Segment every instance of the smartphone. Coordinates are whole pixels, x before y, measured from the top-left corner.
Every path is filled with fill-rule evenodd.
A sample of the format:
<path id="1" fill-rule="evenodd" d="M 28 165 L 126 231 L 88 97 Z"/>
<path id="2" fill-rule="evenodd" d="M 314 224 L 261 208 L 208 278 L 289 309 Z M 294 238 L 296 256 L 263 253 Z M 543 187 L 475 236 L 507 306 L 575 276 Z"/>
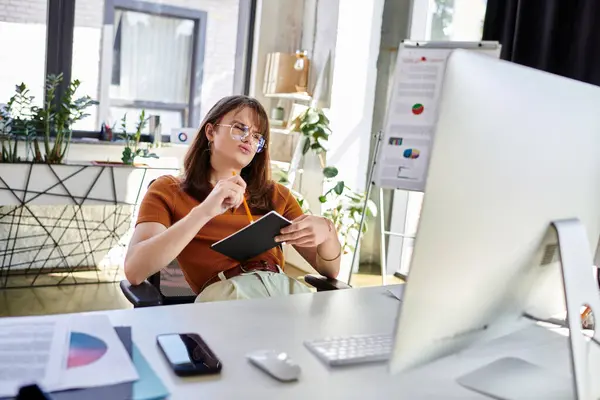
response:
<path id="1" fill-rule="evenodd" d="M 157 336 L 157 343 L 176 375 L 183 376 L 213 374 L 221 372 L 222 364 L 205 342 L 198 334 L 192 333 L 185 333 L 183 334 L 162 334 Z"/>

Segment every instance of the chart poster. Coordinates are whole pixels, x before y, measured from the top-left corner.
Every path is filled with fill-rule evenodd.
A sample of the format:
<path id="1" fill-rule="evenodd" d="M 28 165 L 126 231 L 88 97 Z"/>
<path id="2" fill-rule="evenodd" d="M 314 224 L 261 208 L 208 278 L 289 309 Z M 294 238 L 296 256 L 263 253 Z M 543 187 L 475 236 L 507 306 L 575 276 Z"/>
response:
<path id="1" fill-rule="evenodd" d="M 389 103 L 377 160 L 375 176 L 375 184 L 381 188 L 400 189 L 418 191 L 424 191 L 432 144 L 435 131 L 440 97 L 446 62 L 452 50 L 461 46 L 446 41 L 441 48 L 422 46 L 400 46 L 394 74 L 394 84 Z M 499 53 L 499 45 L 495 43 L 484 46 L 472 43 L 473 49 L 485 51 L 497 57 Z M 468 45 L 463 43 L 463 47 Z"/>

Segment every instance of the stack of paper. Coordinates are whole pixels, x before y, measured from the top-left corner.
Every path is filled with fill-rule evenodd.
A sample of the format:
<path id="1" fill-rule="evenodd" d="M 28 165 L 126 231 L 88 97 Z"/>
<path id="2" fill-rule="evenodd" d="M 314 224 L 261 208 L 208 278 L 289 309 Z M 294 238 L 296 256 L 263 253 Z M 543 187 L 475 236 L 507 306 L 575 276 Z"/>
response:
<path id="1" fill-rule="evenodd" d="M 69 350 L 63 368 L 62 378 L 58 385 L 51 387 L 50 391 L 78 388 L 87 388 L 136 381 L 139 377 L 131 360 L 107 316 L 100 315 L 92 316 L 75 316 L 70 319 L 70 333 Z"/>
<path id="2" fill-rule="evenodd" d="M 31 319 L 11 318 L 0 319 L 0 396 L 14 396 L 20 387 L 26 384 L 36 383 L 46 388 L 53 388 L 60 384 L 62 375 L 69 334 L 68 320 L 47 317 Z"/>
<path id="3" fill-rule="evenodd" d="M 106 393 L 110 392 L 110 398 L 145 398 L 131 394 L 146 388 L 147 379 L 140 379 L 140 375 L 150 376 L 154 380 L 160 382 L 139 352 L 131 342 L 131 328 L 120 328 L 117 332 L 105 315 L 87 315 L 66 317 L 7 318 L 0 320 L 0 396 L 15 396 L 20 386 L 35 383 L 48 392 L 62 391 L 56 395 L 58 399 L 77 398 L 83 394 L 78 390 L 68 389 L 86 389 L 84 398 L 103 398 Z M 154 388 L 154 392 L 167 395 L 166 389 L 161 385 Z M 134 362 L 142 372 L 138 374 Z"/>

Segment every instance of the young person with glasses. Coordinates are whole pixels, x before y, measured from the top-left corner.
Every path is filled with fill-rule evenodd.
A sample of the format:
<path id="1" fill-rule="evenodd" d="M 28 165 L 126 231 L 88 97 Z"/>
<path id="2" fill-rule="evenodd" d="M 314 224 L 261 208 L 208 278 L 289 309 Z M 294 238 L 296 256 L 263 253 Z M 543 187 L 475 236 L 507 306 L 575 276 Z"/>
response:
<path id="1" fill-rule="evenodd" d="M 291 245 L 322 275 L 334 278 L 339 274 L 341 246 L 332 222 L 322 217 L 303 214 L 298 202 L 287 188 L 271 180 L 268 143 L 270 135 L 268 117 L 262 105 L 255 99 L 245 96 L 231 96 L 222 99 L 210 110 L 201 124 L 197 135 L 186 156 L 182 177 L 162 176 L 152 183 L 141 204 L 134 232 L 125 258 L 125 275 L 132 284 L 138 284 L 177 259 L 187 281 L 197 295 L 197 301 L 266 297 L 308 291 L 306 287 L 283 273 L 284 261 L 281 245 L 241 264 L 211 249 L 211 245 L 246 226 L 249 222 L 242 203 L 245 198 L 255 220 L 273 209 L 292 222 L 275 240 L 280 243 Z"/>

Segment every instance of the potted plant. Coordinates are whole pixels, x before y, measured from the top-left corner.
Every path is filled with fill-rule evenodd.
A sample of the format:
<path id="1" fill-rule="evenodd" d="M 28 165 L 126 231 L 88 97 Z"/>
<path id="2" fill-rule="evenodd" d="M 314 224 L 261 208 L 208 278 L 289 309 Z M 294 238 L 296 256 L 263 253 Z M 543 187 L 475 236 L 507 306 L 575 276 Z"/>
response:
<path id="1" fill-rule="evenodd" d="M 75 122 L 87 117 L 86 109 L 96 103 L 87 96 L 76 96 L 80 83 L 77 79 L 69 84 L 64 94 L 59 96 L 56 91 L 62 80 L 62 75 L 50 76 L 46 80 L 44 104 L 36 107 L 34 98 L 24 83 L 17 86 L 14 94 L 0 110 L 0 212 L 11 224 L 0 224 L 0 236 L 9 243 L 13 243 L 10 256 L 6 259 L 10 273 L 17 272 L 27 275 L 27 271 L 35 271 L 29 284 L 49 284 L 46 278 L 37 280 L 38 273 L 51 272 L 64 272 L 64 278 L 51 279 L 53 284 L 72 283 L 72 272 L 82 268 L 102 270 L 105 263 L 104 258 L 110 250 L 119 246 L 119 240 L 130 228 L 132 212 L 150 181 L 162 175 L 178 172 L 173 168 L 141 169 L 127 166 L 120 168 L 73 160 L 66 161 L 71 142 L 73 126 Z M 151 156 L 138 147 L 140 133 L 144 126 L 140 123 L 131 143 L 132 155 Z M 0 287 L 11 286 L 4 278 Z M 146 120 L 142 115 L 140 122 Z"/>
<path id="2" fill-rule="evenodd" d="M 149 146 L 144 149 L 139 148 L 139 145 L 142 131 L 145 127 L 148 121 L 145 115 L 145 110 L 142 111 L 136 124 L 136 132 L 133 134 L 128 134 L 126 127 L 127 114 L 124 115 L 121 121 L 121 128 L 122 132 L 121 139 L 125 140 L 125 147 L 122 153 L 122 162 L 127 165 L 134 165 L 135 157 L 152 158 L 159 158 L 155 153 L 150 153 Z"/>
<path id="3" fill-rule="evenodd" d="M 1 124 L 0 139 L 2 146 L 2 155 L 0 162 L 28 162 L 54 164 L 60 164 L 64 161 L 72 136 L 72 130 L 74 123 L 88 116 L 86 109 L 97 103 L 88 96 L 76 98 L 75 95 L 81 83 L 78 79 L 73 81 L 67 86 L 64 94 L 60 98 L 56 98 L 56 92 L 63 79 L 62 73 L 58 75 L 48 75 L 45 87 L 45 98 L 43 107 L 34 106 L 34 97 L 29 94 L 29 90 L 24 83 L 16 86 L 15 93 L 8 102 L 0 111 Z M 21 140 L 25 142 L 25 159 L 20 158 L 18 144 Z M 43 140 L 43 154 L 39 142 Z"/>
<path id="4" fill-rule="evenodd" d="M 35 137 L 35 127 L 32 118 L 34 109 L 32 105 L 34 97 L 29 95 L 29 90 L 24 83 L 16 86 L 15 94 L 11 97 L 6 105 L 0 109 L 0 143 L 1 149 L 0 158 L 0 162 L 11 163 L 21 162 L 18 145 L 21 137 L 25 139 L 26 153 L 26 159 L 28 158 L 31 139 Z"/>
<path id="5" fill-rule="evenodd" d="M 309 107 L 294 121 L 294 130 L 302 135 L 300 142 L 302 157 L 311 151 L 317 155 L 323 174 L 326 191 L 319 197 L 319 201 L 322 205 L 322 214 L 333 221 L 340 238 L 343 254 L 351 256 L 355 249 L 356 241 L 359 234 L 360 222 L 364 210 L 368 218 L 376 217 L 377 213 L 377 207 L 373 201 L 366 199 L 365 194 L 356 192 L 345 184 L 343 180 L 335 180 L 339 172 L 335 166 L 326 166 L 325 157 L 327 150 L 327 142 L 332 132 L 329 127 L 329 121 L 322 109 Z M 293 186 L 288 177 L 288 173 L 280 174 L 279 181 L 289 187 Z M 302 196 L 292 191 L 304 210 L 309 208 Z M 351 257 L 343 257 L 342 263 L 351 263 Z M 364 222 L 362 234 L 368 230 L 368 223 Z"/>

